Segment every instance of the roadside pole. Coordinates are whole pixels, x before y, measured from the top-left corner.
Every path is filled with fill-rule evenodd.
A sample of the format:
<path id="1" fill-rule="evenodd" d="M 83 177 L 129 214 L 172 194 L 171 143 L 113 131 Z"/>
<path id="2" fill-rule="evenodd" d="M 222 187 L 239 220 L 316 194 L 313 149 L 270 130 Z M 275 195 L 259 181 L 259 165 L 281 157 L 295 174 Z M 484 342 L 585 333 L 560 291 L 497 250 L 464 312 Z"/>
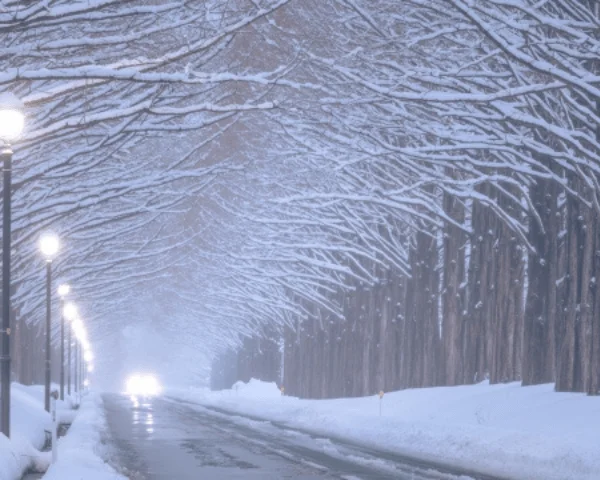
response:
<path id="1" fill-rule="evenodd" d="M 53 464 L 57 462 L 58 452 L 58 423 L 56 411 L 56 405 L 59 394 L 58 391 L 54 390 L 51 395 L 51 404 L 52 426 L 52 462 Z"/>

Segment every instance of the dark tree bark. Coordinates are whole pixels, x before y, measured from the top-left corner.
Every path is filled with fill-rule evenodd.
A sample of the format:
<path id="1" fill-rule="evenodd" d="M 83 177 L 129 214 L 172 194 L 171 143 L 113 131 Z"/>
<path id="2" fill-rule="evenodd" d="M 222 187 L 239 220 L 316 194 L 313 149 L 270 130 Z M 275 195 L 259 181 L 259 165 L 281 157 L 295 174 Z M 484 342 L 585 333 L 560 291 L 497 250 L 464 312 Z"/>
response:
<path id="1" fill-rule="evenodd" d="M 559 224 L 558 197 L 559 190 L 554 181 L 537 178 L 536 184 L 531 187 L 530 194 L 533 205 L 541 220 L 531 219 L 529 227 L 529 241 L 536 251 L 529 257 L 528 268 L 528 290 L 524 321 L 523 348 L 523 384 L 527 385 L 551 382 L 554 378 L 555 353 L 555 327 L 561 317 L 556 315 L 559 302 L 557 297 L 558 267 L 559 260 L 558 247 Z"/>
<path id="2" fill-rule="evenodd" d="M 492 240 L 490 235 L 488 223 L 491 218 L 487 209 L 478 202 L 474 202 L 472 210 L 472 228 L 473 232 L 470 243 L 470 252 L 468 272 L 467 297 L 467 314 L 465 318 L 465 343 L 463 363 L 464 367 L 464 376 L 467 382 L 475 383 L 484 379 L 488 370 L 487 338 L 490 327 L 491 314 L 489 306 L 494 290 L 490 291 L 490 271 L 492 267 Z"/>
<path id="3" fill-rule="evenodd" d="M 522 249 L 517 243 L 514 233 L 496 217 L 491 220 L 495 224 L 496 238 L 493 248 L 493 260 L 496 264 L 495 291 L 493 297 L 493 313 L 492 322 L 494 326 L 494 332 L 490 340 L 492 344 L 490 359 L 490 382 L 495 383 L 512 381 L 520 378 L 521 364 L 520 338 L 522 326 L 523 284 L 523 258 Z M 505 211 L 514 215 L 513 208 L 509 202 L 504 196 L 498 195 L 498 202 Z"/>
<path id="4" fill-rule="evenodd" d="M 460 228 L 448 223 L 444 229 L 442 311 L 442 336 L 444 344 L 443 360 L 445 369 L 444 385 L 458 385 L 466 382 L 463 358 L 465 328 L 464 323 L 464 300 L 462 286 L 465 274 L 464 270 L 465 258 L 464 249 L 466 241 L 466 236 Z M 465 218 L 465 209 L 462 201 L 445 192 L 444 197 L 444 210 L 446 214 L 459 224 L 464 224 Z"/>
<path id="5" fill-rule="evenodd" d="M 438 255 L 437 242 L 436 238 L 423 232 L 418 232 L 415 236 L 414 246 L 410 249 L 412 277 L 407 280 L 407 285 L 405 302 L 406 306 L 406 313 L 403 324 L 402 337 L 402 361 L 401 376 L 403 387 L 417 387 L 438 385 L 440 381 L 440 361 L 441 343 L 438 312 L 439 273 L 436 269 Z"/>
<path id="6" fill-rule="evenodd" d="M 595 231 L 594 252 L 594 259 L 593 257 L 595 275 L 592 279 L 591 286 L 593 301 L 592 327 L 591 340 L 592 344 L 591 349 L 591 362 L 589 384 L 587 393 L 591 395 L 596 395 L 600 394 L 600 277 L 600 217 L 597 211 L 594 215 L 595 224 L 594 233 Z"/>

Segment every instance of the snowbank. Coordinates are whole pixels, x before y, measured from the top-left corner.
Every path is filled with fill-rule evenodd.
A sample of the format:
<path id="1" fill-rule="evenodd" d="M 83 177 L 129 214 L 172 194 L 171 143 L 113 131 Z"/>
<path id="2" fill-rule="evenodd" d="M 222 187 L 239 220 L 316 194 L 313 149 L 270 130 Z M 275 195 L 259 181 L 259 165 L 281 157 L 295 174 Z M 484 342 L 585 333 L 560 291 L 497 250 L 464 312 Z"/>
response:
<path id="1" fill-rule="evenodd" d="M 12 386 L 13 395 L 17 392 L 25 398 L 25 396 L 30 398 L 31 405 L 35 405 L 37 409 L 42 408 L 42 413 L 48 421 L 46 429 L 49 429 L 50 421 L 50 415 L 43 410 L 44 402 L 44 385 L 39 385 L 25 386 L 14 382 Z M 71 423 L 75 417 L 77 411 L 73 409 L 78 402 L 78 399 L 73 395 L 71 396 L 65 395 L 65 400 L 57 400 L 56 402 L 57 414 L 59 419 L 59 423 Z M 58 385 L 52 383 L 51 391 L 60 389 Z"/>
<path id="2" fill-rule="evenodd" d="M 249 384 L 237 383 L 232 390 L 213 392 L 206 390 L 173 391 L 167 393 L 208 406 L 215 406 L 235 413 L 255 416 L 321 435 L 343 438 L 358 443 L 423 459 L 429 459 L 455 466 L 464 466 L 494 475 L 528 480 L 599 480 L 600 474 L 600 398 L 570 393 L 555 393 L 551 384 L 523 388 L 517 383 L 490 386 L 486 383 L 472 386 L 448 387 L 406 390 L 386 394 L 382 401 L 382 417 L 379 416 L 379 396 L 326 400 L 302 400 L 291 397 L 282 397 L 276 385 L 253 380 Z"/>
<path id="3" fill-rule="evenodd" d="M 106 429 L 106 420 L 102 400 L 98 394 L 91 393 L 84 397 L 76 417 L 71 426 L 67 435 L 59 440 L 58 447 L 58 462 L 50 466 L 43 480 L 127 480 L 104 461 L 108 453 L 103 442 L 103 435 Z"/>
<path id="4" fill-rule="evenodd" d="M 10 440 L 0 433 L 0 480 L 19 480 L 26 470 L 32 469 L 35 471 L 44 471 L 48 463 L 48 459 L 35 448 L 33 447 L 31 442 L 25 437 L 17 433 L 12 435 Z"/>
<path id="5" fill-rule="evenodd" d="M 28 470 L 43 472 L 49 467 L 51 460 L 51 452 L 40 452 L 45 443 L 46 437 L 45 431 L 51 431 L 51 415 L 44 410 L 44 387 L 40 385 L 29 386 L 13 383 L 11 387 L 11 440 L 0 434 L 0 480 L 17 480 L 21 478 L 24 472 Z M 57 415 L 61 423 L 69 423 L 73 422 L 77 413 L 72 408 L 75 403 L 75 397 L 68 397 L 63 401 L 57 401 Z M 63 475 L 61 479 L 78 478 L 89 478 L 93 480 L 100 478 L 107 479 L 121 477 L 109 476 L 100 477 L 88 475 L 70 477 Z M 80 411 L 90 411 L 86 401 Z M 94 438 L 89 431 L 85 431 L 83 436 Z M 78 438 L 78 445 L 84 446 L 83 438 Z M 61 438 L 59 446 L 67 442 Z M 58 388 L 53 384 L 53 389 Z M 75 424 L 81 424 L 78 420 Z"/>
<path id="6" fill-rule="evenodd" d="M 11 440 L 0 434 L 0 480 L 13 480 L 21 478 L 22 474 L 30 468 L 39 471 L 44 471 L 48 463 L 48 456 L 39 451 L 45 443 L 45 430 L 49 430 L 51 423 L 50 415 L 44 410 L 43 405 L 38 398 L 34 387 L 27 387 L 14 383 L 11 387 Z"/>
<path id="7" fill-rule="evenodd" d="M 254 399 L 258 400 L 267 399 L 281 399 L 281 394 L 275 382 L 264 382 L 254 379 L 252 379 L 247 383 L 240 381 L 236 382 L 232 387 L 232 391 L 246 399 Z"/>

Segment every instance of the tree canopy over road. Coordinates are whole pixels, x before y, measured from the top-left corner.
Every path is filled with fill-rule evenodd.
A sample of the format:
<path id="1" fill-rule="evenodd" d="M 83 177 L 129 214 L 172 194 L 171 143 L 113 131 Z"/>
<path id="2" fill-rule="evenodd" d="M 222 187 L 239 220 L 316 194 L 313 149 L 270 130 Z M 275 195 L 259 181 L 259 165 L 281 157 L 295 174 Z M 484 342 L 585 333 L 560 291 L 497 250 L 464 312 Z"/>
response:
<path id="1" fill-rule="evenodd" d="M 43 274 L 35 240 L 46 229 L 56 230 L 65 244 L 55 266 L 58 275 L 72 284 L 95 342 L 105 353 L 98 356 L 99 372 L 115 370 L 112 360 L 132 336 L 143 333 L 133 358 L 149 344 L 170 373 L 182 362 L 196 363 L 199 378 L 211 367 L 215 384 L 252 376 L 283 381 L 289 394 L 316 397 L 364 394 L 405 387 L 522 380 L 526 384 L 556 381 L 557 390 L 600 393 L 600 208 L 599 12 L 596 1 L 412 0 L 229 0 L 152 2 L 137 0 L 27 2 L 7 0 L 0 5 L 1 60 L 0 89 L 20 95 L 27 107 L 27 132 L 15 147 L 14 234 L 15 310 L 19 323 L 34 325 L 43 318 Z"/>

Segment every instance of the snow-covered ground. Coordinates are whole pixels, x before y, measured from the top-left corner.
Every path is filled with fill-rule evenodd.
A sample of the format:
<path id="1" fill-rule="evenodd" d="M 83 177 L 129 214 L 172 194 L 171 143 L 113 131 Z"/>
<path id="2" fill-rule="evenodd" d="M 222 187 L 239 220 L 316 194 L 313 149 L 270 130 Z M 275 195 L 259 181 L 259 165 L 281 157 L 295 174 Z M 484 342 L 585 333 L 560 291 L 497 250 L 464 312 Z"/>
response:
<path id="1" fill-rule="evenodd" d="M 51 465 L 43 480 L 127 480 L 105 462 L 108 452 L 102 437 L 106 430 L 106 419 L 101 397 L 95 393 L 91 393 L 85 396 L 75 419 L 71 426 L 67 435 L 59 440 L 58 447 L 58 462 Z"/>
<path id="2" fill-rule="evenodd" d="M 45 442 L 45 430 L 51 431 L 51 416 L 44 409 L 43 399 L 44 391 L 43 386 L 24 386 L 13 382 L 11 390 L 11 440 L 0 434 L 0 480 L 19 480 L 27 469 L 44 472 L 50 467 L 43 479 L 78 480 L 121 480 L 125 478 L 119 475 L 103 461 L 105 453 L 101 440 L 101 436 L 105 426 L 104 412 L 100 397 L 94 394 L 90 394 L 84 397 L 80 408 L 77 412 L 71 408 L 74 400 L 70 398 L 57 402 L 57 414 L 60 422 L 73 423 L 67 436 L 58 440 L 58 463 L 51 465 L 51 452 L 40 452 Z"/>
<path id="3" fill-rule="evenodd" d="M 28 387 L 18 384 L 12 384 L 11 393 L 11 440 L 7 439 L 4 435 L 0 434 L 0 480 L 12 480 L 19 479 L 26 470 L 30 468 L 42 471 L 46 469 L 49 457 L 39 451 L 45 443 L 45 430 L 50 430 L 51 420 L 50 415 L 43 409 L 43 391 L 36 387 Z"/>
<path id="4" fill-rule="evenodd" d="M 379 417 L 380 400 L 378 396 L 316 401 L 282 396 L 276 385 L 253 380 L 248 384 L 238 382 L 231 390 L 215 392 L 203 389 L 171 390 L 167 394 L 209 406 L 215 406 L 235 413 L 250 415 L 282 423 L 320 435 L 341 438 L 354 442 L 423 459 L 429 459 L 455 466 L 463 466 L 503 477 L 533 480 L 600 480 L 600 398 L 571 393 L 554 393 L 552 384 L 521 388 L 519 383 L 496 385 L 482 384 L 469 386 L 416 389 L 387 393 L 381 401 L 382 413 Z"/>

